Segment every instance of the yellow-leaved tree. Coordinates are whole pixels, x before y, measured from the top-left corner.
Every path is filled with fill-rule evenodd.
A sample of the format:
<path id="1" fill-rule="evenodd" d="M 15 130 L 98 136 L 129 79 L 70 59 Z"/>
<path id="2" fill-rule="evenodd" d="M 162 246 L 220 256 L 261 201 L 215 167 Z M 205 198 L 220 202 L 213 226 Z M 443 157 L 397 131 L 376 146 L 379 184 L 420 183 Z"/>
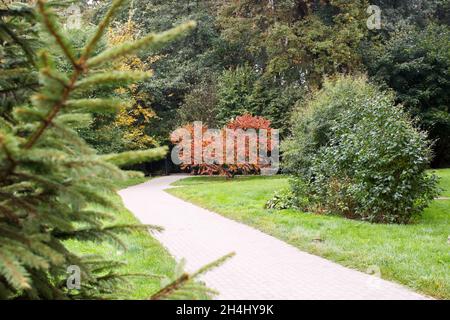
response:
<path id="1" fill-rule="evenodd" d="M 146 131 L 151 119 L 157 117 L 150 105 L 151 98 L 149 94 L 140 90 L 138 84 L 132 84 L 127 86 L 116 89 L 116 94 L 127 97 L 132 102 L 127 107 L 123 107 L 117 115 L 113 125 L 121 129 L 123 133 L 123 140 L 128 149 L 133 150 L 147 149 L 158 145 L 157 141 Z M 130 11 L 129 17 L 126 23 L 117 25 L 109 28 L 107 36 L 107 42 L 109 47 L 115 47 L 125 43 L 135 41 L 138 37 L 138 30 L 136 24 L 132 19 L 133 11 L 133 7 Z M 143 61 L 137 54 L 123 57 L 114 62 L 113 67 L 116 71 L 128 72 L 131 71 L 144 71 L 151 72 L 151 65 L 155 62 L 160 59 L 160 56 L 153 56 Z"/>

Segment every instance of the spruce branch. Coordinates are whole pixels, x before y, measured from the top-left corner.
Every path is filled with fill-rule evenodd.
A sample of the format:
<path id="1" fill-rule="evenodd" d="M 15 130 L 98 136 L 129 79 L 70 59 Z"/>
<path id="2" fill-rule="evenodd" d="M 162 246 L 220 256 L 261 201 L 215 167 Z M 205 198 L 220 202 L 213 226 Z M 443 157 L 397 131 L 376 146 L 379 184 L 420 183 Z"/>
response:
<path id="1" fill-rule="evenodd" d="M 235 255 L 235 253 L 230 253 L 219 259 L 201 268 L 197 271 L 190 275 L 190 274 L 185 273 L 177 279 L 167 286 L 163 288 L 159 291 L 150 297 L 150 300 L 159 300 L 163 299 L 168 298 L 173 294 L 174 294 L 181 289 L 190 281 L 197 278 L 201 275 L 206 273 L 220 266 Z"/>
<path id="2" fill-rule="evenodd" d="M 137 151 L 124 152 L 119 154 L 104 155 L 100 157 L 102 160 L 113 164 L 119 167 L 122 167 L 126 165 L 131 165 L 138 164 L 146 162 L 155 161 L 163 159 L 166 155 L 168 151 L 168 147 L 161 147 L 147 150 Z"/>
<path id="3" fill-rule="evenodd" d="M 2 147 L 2 149 L 5 155 L 11 166 L 15 166 L 16 164 L 16 162 L 13 157 L 11 153 L 4 142 L 4 138 L 0 135 L 0 143 Z"/>
<path id="4" fill-rule="evenodd" d="M 37 2 L 40 15 L 43 23 L 47 30 L 53 37 L 66 56 L 72 64 L 75 69 L 79 69 L 82 67 L 77 61 L 73 53 L 73 50 L 60 31 L 60 29 L 57 24 L 57 22 L 53 15 L 53 13 L 48 10 L 46 0 L 38 0 Z"/>
<path id="5" fill-rule="evenodd" d="M 2 270 L 2 274 L 6 277 L 7 280 L 11 285 L 16 286 L 25 290 L 28 289 L 32 289 L 29 283 L 29 279 L 24 275 L 28 275 L 28 274 L 23 267 L 13 260 L 9 258 L 6 254 L 8 252 L 0 252 L 0 270 Z"/>
<path id="6" fill-rule="evenodd" d="M 2 8 L 0 12 L 4 12 L 2 11 L 9 12 L 7 11 L 11 10 L 8 4 L 8 3 L 5 2 L 5 0 L 1 0 L 2 4 L 4 5 L 7 10 L 3 10 Z"/>
<path id="7" fill-rule="evenodd" d="M 128 42 L 113 48 L 107 50 L 92 58 L 87 61 L 87 66 L 92 67 L 97 66 L 103 63 L 117 59 L 118 57 L 122 57 L 136 52 L 144 48 L 151 50 L 155 50 L 176 39 L 185 33 L 195 28 L 197 23 L 194 21 L 190 21 L 166 31 L 159 34 L 150 34 L 138 40 L 132 42 Z"/>
<path id="8" fill-rule="evenodd" d="M 109 236 L 113 235 L 116 236 L 116 234 L 129 232 L 131 230 L 150 230 L 154 231 L 159 232 L 163 231 L 162 227 L 153 225 L 147 225 L 125 224 L 116 224 L 118 225 L 104 226 L 106 227 L 97 228 L 89 227 L 72 230 L 65 231 L 55 230 L 52 235 L 62 239 L 66 239 L 75 237 L 79 239 L 102 239 L 105 235 Z"/>
<path id="9" fill-rule="evenodd" d="M 42 75 L 43 75 L 48 78 L 56 81 L 59 83 L 64 87 L 68 87 L 69 84 L 67 79 L 62 75 L 54 71 L 49 68 L 43 68 L 41 71 Z"/>
<path id="10" fill-rule="evenodd" d="M 27 58 L 29 63 L 33 66 L 35 66 L 35 56 L 33 51 L 27 43 L 27 42 L 22 39 L 18 36 L 17 36 L 15 32 L 8 27 L 5 23 L 0 23 L 0 30 L 3 30 L 13 41 L 19 45 L 25 54 Z"/>
<path id="11" fill-rule="evenodd" d="M 184 285 L 190 280 L 191 280 L 190 275 L 185 273 L 173 282 L 159 291 L 153 295 L 151 296 L 149 300 L 161 300 L 168 297 L 179 289 Z"/>
<path id="12" fill-rule="evenodd" d="M 0 197 L 6 198 L 9 200 L 6 200 L 15 204 L 15 207 L 20 207 L 26 210 L 26 214 L 35 217 L 37 216 L 37 212 L 35 207 L 30 204 L 26 201 L 19 197 L 14 193 L 7 192 L 7 188 L 2 188 L 0 191 Z M 28 197 L 27 201 L 30 201 L 29 197 Z"/>
<path id="13" fill-rule="evenodd" d="M 45 131 L 52 123 L 53 120 L 57 115 L 68 99 L 74 87 L 77 80 L 81 73 L 81 69 L 75 69 L 74 73 L 71 78 L 68 84 L 64 89 L 61 98 L 56 102 L 47 116 L 43 121 L 43 122 L 36 132 L 31 136 L 23 148 L 27 149 L 31 149 Z"/>
<path id="14" fill-rule="evenodd" d="M 122 204 L 114 200 L 115 189 L 110 180 L 126 176 L 114 163 L 135 163 L 164 157 L 168 150 L 163 148 L 113 156 L 107 162 L 85 143 L 74 129 L 91 121 L 91 117 L 84 113 L 76 113 L 77 110 L 101 112 L 107 109 L 115 111 L 124 103 L 118 100 L 86 100 L 77 89 L 96 89 L 99 84 L 127 83 L 144 79 L 151 75 L 147 72 L 113 73 L 89 73 L 86 63 L 111 20 L 115 11 L 124 1 L 113 0 L 113 6 L 79 57 L 59 27 L 56 16 L 51 7 L 54 2 L 39 0 L 36 8 L 42 27 L 58 48 L 58 56 L 69 63 L 70 71 L 58 70 L 59 63 L 51 60 L 52 56 L 44 50 L 39 60 L 39 69 L 30 74 L 18 68 L 23 64 L 18 64 L 16 70 L 0 70 L 0 76 L 6 86 L 12 86 L 19 82 L 26 85 L 32 80 L 21 81 L 23 74 L 34 81 L 39 76 L 41 90 L 30 99 L 30 91 L 37 91 L 29 87 L 23 96 L 27 103 L 21 104 L 0 118 L 0 191 L 0 299 L 26 299 L 99 298 L 112 295 L 117 285 L 116 279 L 131 276 L 142 276 L 138 273 L 121 275 L 106 271 L 118 267 L 113 263 L 106 267 L 87 265 L 85 257 L 79 257 L 63 244 L 63 239 L 100 240 L 110 240 L 124 247 L 122 232 L 146 229 L 160 230 L 156 227 L 124 224 L 113 225 L 116 212 L 123 209 Z M 109 54 L 118 57 L 142 48 L 149 43 L 153 49 L 178 36 L 169 32 L 161 35 L 155 35 Z M 82 271 L 83 287 L 80 291 L 67 289 L 62 280 L 66 275 L 66 265 L 79 265 Z M 23 36 L 28 29 L 15 28 L 18 24 L 13 21 L 11 29 L 34 49 L 33 38 Z M 197 284 L 193 282 L 179 288 L 178 295 Z M 15 50 L 20 48 L 2 28 L 4 34 Z M 20 61 L 25 60 L 25 54 L 20 52 Z M 18 22 L 23 16 L 13 15 Z M 6 94 L 15 96 L 16 92 L 6 92 Z M 0 20 L 4 15 L 0 10 Z"/>
<path id="15" fill-rule="evenodd" d="M 27 180 L 34 181 L 37 183 L 48 186 L 51 188 L 58 189 L 64 188 L 65 186 L 64 184 L 55 182 L 51 180 L 35 175 L 30 174 L 28 173 L 17 170 L 10 175 Z"/>
<path id="16" fill-rule="evenodd" d="M 6 207 L 0 204 L 0 213 L 2 213 L 4 217 L 5 217 L 10 221 L 15 224 L 18 225 L 20 224 L 20 220 L 18 216 L 12 211 Z"/>
<path id="17" fill-rule="evenodd" d="M 197 271 L 191 275 L 191 278 L 196 278 L 218 267 L 222 265 L 228 260 L 235 256 L 235 254 L 236 253 L 232 252 L 207 265 L 201 268 Z"/>
<path id="18" fill-rule="evenodd" d="M 5 154 L 7 159 L 9 163 L 9 165 L 2 175 L 4 179 L 5 178 L 7 177 L 14 171 L 17 166 L 17 162 L 16 161 L 13 157 L 10 151 L 6 145 L 4 136 L 0 134 L 0 144 L 4 154 Z"/>
<path id="19" fill-rule="evenodd" d="M 125 0 L 114 0 L 110 8 L 103 19 L 98 26 L 96 32 L 88 43 L 85 47 L 81 58 L 83 61 L 89 58 L 96 45 L 103 35 L 106 29 L 110 24 L 111 20 L 117 11 L 119 7 L 123 4 Z"/>
<path id="20" fill-rule="evenodd" d="M 87 89 L 101 84 L 128 83 L 140 81 L 144 80 L 152 76 L 154 72 L 148 71 L 128 71 L 124 72 L 120 71 L 112 71 L 114 72 L 109 72 L 97 74 L 79 81 L 76 83 L 75 90 L 83 89 Z"/>
<path id="21" fill-rule="evenodd" d="M 76 100 L 69 100 L 65 103 L 65 107 L 72 110 L 88 112 L 93 113 L 91 112 L 104 113 L 114 113 L 118 112 L 121 108 L 125 107 L 131 103 L 129 102 L 118 99 L 80 99 Z"/>

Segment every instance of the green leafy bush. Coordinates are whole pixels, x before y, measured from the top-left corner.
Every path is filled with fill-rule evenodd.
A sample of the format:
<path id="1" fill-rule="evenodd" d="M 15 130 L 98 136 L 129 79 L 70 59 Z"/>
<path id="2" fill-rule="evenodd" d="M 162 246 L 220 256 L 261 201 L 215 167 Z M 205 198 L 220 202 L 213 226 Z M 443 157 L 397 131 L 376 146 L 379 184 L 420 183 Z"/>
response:
<path id="1" fill-rule="evenodd" d="M 430 145 L 426 133 L 415 128 L 415 123 L 400 106 L 394 106 L 394 95 L 379 91 L 377 87 L 367 83 L 365 78 L 340 77 L 336 80 L 327 80 L 323 89 L 313 96 L 304 108 L 297 111 L 294 116 L 292 138 L 284 144 L 285 158 L 285 169 L 295 176 L 292 185 L 296 198 L 306 205 L 308 210 L 319 212 L 340 214 L 346 217 L 385 223 L 408 223 L 413 216 L 421 213 L 435 195 L 436 179 L 426 172 L 432 157 Z"/>

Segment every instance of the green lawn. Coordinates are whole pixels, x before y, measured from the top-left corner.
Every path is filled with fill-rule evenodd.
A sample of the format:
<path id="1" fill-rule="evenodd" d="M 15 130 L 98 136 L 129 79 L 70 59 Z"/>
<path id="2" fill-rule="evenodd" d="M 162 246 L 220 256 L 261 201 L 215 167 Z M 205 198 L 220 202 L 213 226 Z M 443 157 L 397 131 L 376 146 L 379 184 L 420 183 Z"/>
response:
<path id="1" fill-rule="evenodd" d="M 150 180 L 150 178 L 146 177 L 133 177 L 135 178 L 130 178 L 125 180 L 121 180 L 114 183 L 114 184 L 118 190 L 125 189 L 125 188 L 144 183 Z"/>
<path id="2" fill-rule="evenodd" d="M 445 169 L 443 170 L 439 170 L 438 172 L 441 179 L 440 182 L 440 187 L 443 191 L 442 192 L 441 197 L 450 197 L 450 169 Z"/>
<path id="3" fill-rule="evenodd" d="M 339 217 L 310 214 L 289 210 L 276 211 L 264 209 L 264 205 L 274 192 L 287 186 L 288 182 L 286 177 L 278 176 L 276 177 L 239 177 L 234 180 L 228 181 L 219 177 L 199 177 L 189 178 L 175 183 L 181 188 L 169 189 L 171 194 L 209 209 L 232 219 L 245 223 L 285 241 L 305 251 L 322 256 L 346 266 L 363 271 L 373 266 L 379 266 L 383 278 L 399 282 L 417 291 L 439 298 L 450 299 L 450 245 L 447 240 L 450 233 L 450 200 L 436 200 L 424 213 L 423 217 L 413 225 L 380 225 L 346 219 Z M 450 196 L 450 169 L 437 171 L 442 178 L 441 187 L 445 189 L 442 196 Z"/>
<path id="4" fill-rule="evenodd" d="M 120 236 L 120 238 L 127 247 L 126 251 L 114 245 L 107 242 L 100 243 L 72 241 L 67 241 L 66 246 L 80 255 L 87 255 L 98 254 L 127 264 L 119 270 L 121 273 L 134 274 L 139 274 L 158 275 L 163 277 L 129 277 L 130 284 L 129 288 L 120 288 L 125 290 L 119 292 L 119 299 L 147 299 L 161 288 L 161 284 L 162 280 L 167 284 L 168 279 L 173 279 L 176 271 L 176 262 L 159 242 L 152 237 L 147 231 L 135 231 L 129 234 Z M 138 220 L 124 207 L 117 216 L 117 223 L 134 224 L 139 224 Z M 125 181 L 117 182 L 118 189 L 123 188 L 144 182 L 149 178 L 136 178 Z M 206 295 L 196 292 L 192 292 L 192 298 L 206 298 Z M 114 200 L 119 203 L 123 203 L 121 199 L 118 195 L 114 195 Z"/>

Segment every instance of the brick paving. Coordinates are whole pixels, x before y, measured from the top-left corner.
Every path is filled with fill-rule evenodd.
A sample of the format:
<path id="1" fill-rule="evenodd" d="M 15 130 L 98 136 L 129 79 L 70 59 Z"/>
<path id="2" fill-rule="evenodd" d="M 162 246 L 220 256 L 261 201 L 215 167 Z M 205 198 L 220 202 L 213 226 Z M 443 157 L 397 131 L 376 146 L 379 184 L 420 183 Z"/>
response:
<path id="1" fill-rule="evenodd" d="M 174 197 L 164 191 L 174 182 L 184 177 L 177 175 L 157 178 L 146 183 L 119 191 L 126 206 L 143 224 L 154 224 L 164 227 L 164 231 L 154 235 L 177 260 L 186 259 L 186 271 L 191 272 L 231 252 L 237 255 L 220 267 L 201 277 L 207 286 L 219 292 L 215 299 L 241 300 L 258 299 L 278 300 L 287 299 L 369 299 L 373 300 L 384 299 L 426 299 L 428 298 L 397 284 L 357 271 L 342 266 L 322 258 L 301 251 L 286 243 L 252 228 Z"/>

